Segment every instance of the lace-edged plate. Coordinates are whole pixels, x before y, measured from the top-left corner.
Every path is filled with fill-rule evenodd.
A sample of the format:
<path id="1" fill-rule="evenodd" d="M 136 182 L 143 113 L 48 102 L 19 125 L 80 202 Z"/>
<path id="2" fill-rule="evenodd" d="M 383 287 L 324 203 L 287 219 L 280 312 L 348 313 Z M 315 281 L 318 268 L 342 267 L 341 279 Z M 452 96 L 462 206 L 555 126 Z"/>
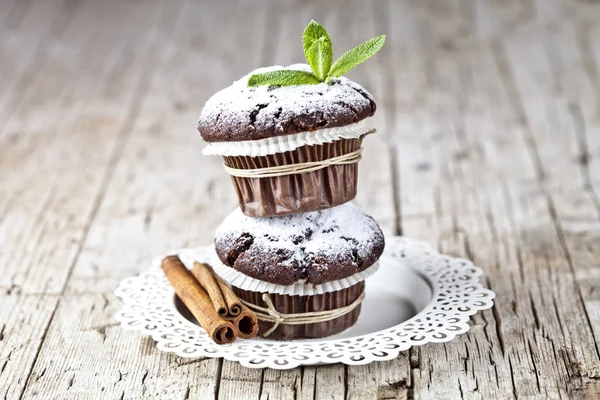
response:
<path id="1" fill-rule="evenodd" d="M 251 368 L 291 369 L 301 365 L 343 363 L 349 365 L 361 365 L 395 358 L 402 352 L 413 346 L 434 342 L 446 342 L 469 330 L 468 322 L 471 315 L 493 306 L 494 292 L 483 287 L 479 280 L 482 270 L 467 260 L 440 254 L 428 245 L 403 237 L 387 237 L 385 251 L 380 260 L 379 270 L 366 281 L 366 295 L 357 324 L 345 331 L 329 338 L 283 342 L 258 338 L 247 340 L 240 339 L 230 345 L 216 345 L 188 314 L 160 269 L 161 256 L 155 260 L 148 271 L 122 281 L 114 293 L 123 300 L 123 306 L 115 317 L 124 329 L 135 330 L 152 336 L 160 350 L 175 353 L 182 357 L 221 357 Z M 203 262 L 215 262 L 213 246 L 170 252 L 183 255 L 192 253 L 197 260 Z"/>

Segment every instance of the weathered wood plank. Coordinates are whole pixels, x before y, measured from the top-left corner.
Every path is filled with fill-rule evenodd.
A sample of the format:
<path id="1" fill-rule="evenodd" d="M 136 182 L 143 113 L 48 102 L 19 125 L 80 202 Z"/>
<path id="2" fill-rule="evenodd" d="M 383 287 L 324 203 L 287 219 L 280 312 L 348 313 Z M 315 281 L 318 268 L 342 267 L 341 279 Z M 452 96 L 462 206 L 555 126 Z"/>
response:
<path id="1" fill-rule="evenodd" d="M 20 1 L 13 4 L 6 2 L 6 12 L 0 12 L 0 18 L 4 19 L 0 26 L 0 75 L 2 79 L 0 83 L 0 135 L 4 135 L 4 128 L 10 118 L 30 91 L 36 84 L 36 79 L 46 63 L 52 49 L 64 35 L 65 31 L 78 12 L 80 2 L 74 2 L 59 0 L 49 0 L 47 1 Z"/>
<path id="2" fill-rule="evenodd" d="M 4 18 L 3 20 L 5 23 L 11 20 L 14 14 L 21 15 L 28 9 L 29 3 L 24 6 L 21 4 L 17 4 L 17 0 L 4 0 L 0 5 L 0 10 Z"/>
<path id="3" fill-rule="evenodd" d="M 393 3 L 390 19 L 394 20 L 402 15 L 408 15 L 406 23 L 391 25 L 392 40 L 401 42 L 393 60 L 399 71 L 396 75 L 396 96 L 401 112 L 397 113 L 396 160 L 398 181 L 397 185 L 402 232 L 407 235 L 423 239 L 455 254 L 465 254 L 465 247 L 460 233 L 455 230 L 456 217 L 451 207 L 457 206 L 454 201 L 450 207 L 445 204 L 448 198 L 460 201 L 452 182 L 460 177 L 449 176 L 445 171 L 448 165 L 465 156 L 461 153 L 454 133 L 455 128 L 451 113 L 454 106 L 448 107 L 450 99 L 446 89 L 445 76 L 440 76 L 439 59 L 451 59 L 454 63 L 453 52 L 459 52 L 469 33 L 468 22 L 456 3 L 440 13 L 426 12 L 419 18 L 411 17 L 418 13 L 409 4 Z M 491 367 L 484 368 L 496 354 L 492 353 L 484 320 L 478 318 L 468 336 L 459 338 L 454 346 L 442 344 L 430 345 L 411 351 L 411 380 L 405 382 L 408 394 L 425 398 L 446 398 L 477 397 L 479 392 L 483 398 L 496 398 L 498 389 L 489 378 Z M 448 246 L 450 236 L 455 246 Z M 508 378 L 508 389 L 511 394 L 510 378 Z"/>
<path id="4" fill-rule="evenodd" d="M 458 377 L 459 395 L 477 396 L 478 392 L 485 398 L 499 394 L 483 392 L 480 383 L 496 373 L 501 377 L 511 376 L 515 394 L 526 396 L 538 394 L 551 397 L 569 396 L 576 392 L 580 384 L 569 359 L 577 359 L 577 364 L 593 374 L 595 362 L 593 339 L 585 329 L 585 314 L 577 300 L 577 292 L 567 255 L 561 251 L 560 232 L 556 231 L 554 216 L 548 206 L 548 195 L 544 194 L 544 181 L 540 180 L 536 157 L 530 148 L 539 143 L 554 146 L 539 153 L 551 154 L 562 146 L 560 141 L 529 139 L 542 132 L 540 126 L 529 126 L 531 115 L 519 114 L 514 105 L 519 99 L 510 94 L 506 97 L 506 87 L 512 84 L 496 54 L 492 57 L 481 43 L 474 43 L 472 48 L 461 50 L 459 59 L 451 54 L 437 54 L 433 63 L 438 80 L 436 86 L 442 90 L 442 109 L 450 111 L 446 119 L 458 143 L 443 142 L 436 160 L 442 165 L 440 214 L 450 213 L 450 218 L 440 217 L 441 246 L 443 250 L 465 255 L 482 265 L 486 263 L 500 269 L 488 270 L 490 284 L 504 301 L 498 301 L 494 315 L 504 358 L 494 353 L 492 365 L 482 362 L 481 367 L 470 371 L 469 364 L 465 363 L 464 372 L 473 372 L 473 380 L 451 367 L 452 374 L 438 376 L 430 373 L 432 387 L 421 393 L 439 396 L 453 386 L 440 383 Z M 421 363 L 434 368 L 439 364 L 439 355 L 432 354 L 426 361 L 427 353 L 436 346 L 421 348 Z M 478 337 L 474 333 L 443 346 L 449 354 L 457 350 L 462 340 Z M 540 57 L 521 57 L 532 50 L 520 48 L 515 54 L 515 61 L 540 60 Z M 525 31 L 514 40 L 518 43 L 529 42 L 532 32 Z M 466 360 L 474 359 L 475 350 L 466 345 Z M 555 174 L 569 170 L 563 165 L 553 169 Z M 582 352 L 570 343 L 586 343 Z M 497 246 L 508 237 L 509 247 Z M 515 262 L 501 262 L 509 254 L 517 255 L 509 257 Z M 460 351 L 448 360 L 464 357 Z M 520 64 L 515 70 L 523 71 L 529 69 Z M 449 159 L 450 154 L 461 155 L 455 159 Z M 487 321 L 489 312 L 480 314 Z M 536 99 L 548 98 L 537 93 Z M 522 82 L 531 82 L 531 75 Z M 574 327 L 583 324 L 583 331 Z M 493 366 L 495 370 L 483 376 Z M 481 110 L 488 110 L 483 118 Z M 574 341 L 570 336 L 580 335 Z M 479 355 L 475 360 L 484 361 Z M 505 379 L 501 387 L 506 389 Z M 508 163 L 506 153 L 511 155 Z"/>
<path id="5" fill-rule="evenodd" d="M 310 381 L 303 381 L 305 372 L 303 368 L 297 368 L 292 370 L 281 370 L 265 369 L 261 376 L 262 386 L 260 392 L 260 399 L 296 399 L 313 398 L 314 389 L 314 380 Z"/>
<path id="6" fill-rule="evenodd" d="M 600 134 L 600 125 L 593 105 L 598 102 L 597 93 L 592 92 L 593 85 L 585 71 L 585 67 L 577 45 L 577 27 L 570 24 L 562 24 L 555 27 L 540 41 L 533 43 L 528 38 L 519 43 L 509 42 L 506 50 L 514 80 L 520 98 L 515 102 L 527 119 L 530 135 L 530 144 L 542 180 L 541 184 L 556 235 L 555 247 L 564 259 L 564 265 L 571 273 L 552 283 L 558 295 L 555 305 L 564 341 L 565 363 L 571 385 L 567 387 L 570 395 L 582 393 L 589 396 L 599 395 L 600 389 L 596 378 L 600 376 L 600 355 L 593 329 L 599 321 L 590 318 L 589 311 L 596 303 L 592 297 L 587 302 L 591 287 L 598 287 L 600 280 L 596 272 L 600 267 L 591 265 L 585 261 L 591 250 L 577 246 L 581 239 L 592 245 L 600 223 L 595 193 L 591 191 L 586 159 L 591 153 L 587 146 L 588 131 L 593 132 L 592 137 Z M 577 220 L 588 220 L 587 231 L 593 235 L 580 239 L 577 230 Z M 523 46 L 534 54 L 541 54 L 526 61 L 516 56 L 523 50 Z M 531 86 L 530 76 L 538 77 L 538 85 Z M 583 261 L 584 265 L 580 267 L 577 261 Z M 578 253 L 583 250 L 582 258 Z"/>
<path id="7" fill-rule="evenodd" d="M 519 318 L 530 314 L 532 323 L 538 320 L 544 305 L 553 302 L 547 297 L 558 296 L 566 305 L 561 307 L 575 313 L 567 318 L 576 318 L 585 315 L 575 302 L 562 297 L 571 287 L 566 283 L 559 284 L 548 276 L 538 276 L 537 270 L 549 268 L 568 282 L 572 277 L 564 255 L 546 248 L 534 256 L 526 255 L 539 239 L 530 235 L 520 240 L 522 229 L 533 223 L 553 229 L 554 225 L 548 209 L 540 208 L 540 204 L 527 204 L 522 200 L 532 193 L 518 181 L 539 187 L 536 172 L 526 145 L 519 136 L 506 143 L 506 130 L 497 129 L 511 118 L 515 120 L 510 99 L 504 99 L 501 92 L 507 83 L 494 77 L 495 61 L 490 62 L 485 41 L 464 45 L 456 41 L 462 34 L 460 27 L 455 28 L 454 41 L 440 41 L 440 50 L 434 48 L 438 32 L 452 33 L 451 28 L 439 29 L 434 22 L 427 25 L 433 39 L 433 48 L 424 50 L 426 61 L 421 67 L 425 72 L 432 95 L 427 109 L 437 114 L 424 118 L 428 121 L 439 121 L 440 137 L 430 142 L 424 141 L 422 147 L 432 151 L 440 200 L 436 210 L 441 249 L 467 256 L 483 266 L 502 266 L 500 270 L 487 269 L 491 286 L 499 292 L 500 300 L 495 313 L 485 312 L 475 322 L 485 323 L 492 320 L 501 336 L 490 340 L 489 334 L 494 332 L 488 325 L 482 330 L 474 329 L 469 335 L 445 345 L 427 346 L 420 350 L 419 371 L 429 371 L 427 387 L 414 388 L 425 396 L 481 396 L 485 398 L 514 394 L 533 395 L 540 392 L 553 397 L 566 395 L 565 382 L 569 382 L 568 372 L 555 362 L 551 345 L 542 337 L 530 337 L 526 321 L 515 321 L 510 304 L 519 304 Z M 506 248 L 496 248 L 505 231 L 499 230 L 507 210 L 498 215 L 490 211 L 497 198 L 505 197 L 500 189 L 507 185 L 510 207 L 528 215 L 518 219 L 509 237 L 509 254 L 517 254 L 515 275 L 510 277 L 510 265 L 496 259 Z M 566 341 L 561 333 L 554 330 L 560 324 L 551 314 L 543 314 L 542 331 L 558 343 Z M 515 282 L 519 282 L 519 274 L 527 278 L 530 285 L 519 285 L 506 280 L 502 270 Z M 487 382 L 497 374 L 497 388 L 480 382 Z M 439 356 L 440 347 L 448 356 L 449 367 Z M 522 128 L 510 125 L 509 129 L 526 137 Z M 560 247 L 559 237 L 553 236 L 553 247 Z M 509 353 L 506 360 L 498 350 L 500 346 Z M 400 192 L 406 191 L 405 180 L 400 179 Z M 424 193 L 428 188 L 424 185 L 415 192 Z M 413 156 L 410 146 L 404 158 Z M 511 179 L 508 184 L 503 181 L 507 174 Z M 509 297 L 529 292 L 529 296 Z M 531 282 L 538 282 L 541 287 L 531 286 Z M 552 371 L 541 375 L 538 370 Z M 510 163 L 506 158 L 506 153 L 511 154 Z M 458 361 L 466 360 L 463 368 Z M 512 198 L 517 193 L 518 202 Z M 409 227 L 405 232 L 412 235 Z M 520 55 L 529 53 L 521 50 Z"/>
<path id="8" fill-rule="evenodd" d="M 66 320 L 70 312 L 85 312 L 85 307 L 104 294 L 109 305 L 99 317 L 110 322 L 119 301 L 110 293 L 122 278 L 139 272 L 156 254 L 176 247 L 200 245 L 211 242 L 215 227 L 236 203 L 230 183 L 217 158 L 203 157 L 200 152 L 202 144 L 195 130 L 195 120 L 204 99 L 248 70 L 245 63 L 232 64 L 229 60 L 239 57 L 250 61 L 256 56 L 250 42 L 263 35 L 262 24 L 253 26 L 240 24 L 253 5 L 247 2 L 232 9 L 225 4 L 207 9 L 203 3 L 186 2 L 181 10 L 172 10 L 171 27 L 178 20 L 174 36 L 164 35 L 154 57 L 156 69 L 130 128 L 129 138 L 123 145 L 119 159 L 73 272 L 72 277 L 34 369 L 34 376 L 45 370 L 42 378 L 29 384 L 26 397 L 39 390 L 57 397 L 77 398 L 83 395 L 133 398 L 146 397 L 168 398 L 229 396 L 240 390 L 250 390 L 250 385 L 240 385 L 240 375 L 255 373 L 236 364 L 213 360 L 185 360 L 161 352 L 134 332 L 126 332 L 112 324 L 104 325 L 105 341 L 92 342 L 78 332 L 85 330 L 95 331 L 89 320 L 80 328 L 70 329 Z M 237 47 L 224 46 L 222 41 L 209 41 L 216 31 L 225 37 L 234 31 L 231 43 Z M 58 382 L 70 382 L 74 372 L 84 379 L 75 379 L 67 393 Z M 233 386 L 228 386 L 228 369 L 238 367 Z M 106 364 L 107 359 L 113 359 L 98 375 L 78 371 L 97 371 L 99 362 Z M 74 355 L 64 361 L 60 355 L 66 352 Z M 100 361 L 95 354 L 110 354 Z"/>
<path id="9" fill-rule="evenodd" d="M 28 372 L 30 370 L 35 357 L 35 351 L 41 344 L 43 333 L 48 323 L 49 317 L 52 313 L 59 295 L 4 295 L 0 299 L 0 394 L 6 399 L 18 398 L 25 386 Z"/>
<path id="10" fill-rule="evenodd" d="M 0 306 L 7 322 L 3 333 L 12 340 L 0 342 L 0 358 L 11 354 L 0 377 L 0 393 L 17 398 L 23 389 L 57 303 L 87 227 L 118 133 L 138 78 L 129 71 L 114 64 L 114 56 L 123 49 L 113 44 L 117 37 L 130 44 L 138 42 L 140 53 L 129 53 L 126 58 L 132 65 L 143 65 L 147 61 L 138 57 L 147 47 L 145 42 L 128 33 L 127 26 L 120 24 L 121 29 L 100 26 L 104 18 L 115 17 L 98 9 L 98 3 L 84 3 L 60 43 L 53 43 L 47 50 L 49 63 L 40 71 L 35 84 L 36 90 L 29 92 L 7 126 L 0 147 L 0 186 L 6 194 L 0 231 L 0 260 L 2 266 Z M 87 51 L 85 45 L 103 33 L 107 41 Z M 24 327 L 19 321 L 35 312 L 35 323 Z M 109 94 L 105 81 L 109 76 L 117 89 Z M 42 306 L 30 309 L 27 296 L 38 301 Z M 153 12 L 147 14 L 140 10 L 141 21 L 152 20 Z M 24 351 L 14 352 L 20 346 Z M 96 145 L 91 153 L 90 144 Z"/>

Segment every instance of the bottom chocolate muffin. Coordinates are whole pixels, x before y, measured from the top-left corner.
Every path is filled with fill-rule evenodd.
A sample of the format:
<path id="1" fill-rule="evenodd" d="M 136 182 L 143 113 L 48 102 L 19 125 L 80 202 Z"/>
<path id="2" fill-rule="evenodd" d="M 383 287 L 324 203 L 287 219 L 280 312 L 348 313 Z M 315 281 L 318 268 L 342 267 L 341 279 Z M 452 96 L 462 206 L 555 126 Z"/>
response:
<path id="1" fill-rule="evenodd" d="M 321 322 L 294 324 L 289 324 L 284 320 L 273 329 L 277 322 L 260 320 L 260 316 L 265 313 L 252 305 L 265 309 L 269 307 L 263 298 L 264 293 L 245 290 L 235 287 L 233 289 L 237 296 L 257 312 L 259 319 L 259 334 L 267 339 L 280 340 L 286 340 L 316 338 L 322 338 L 339 333 L 352 326 L 357 320 L 360 313 L 362 296 L 366 284 L 362 281 L 352 286 L 341 290 L 322 294 L 303 296 L 295 296 L 276 294 L 268 294 L 273 306 L 278 313 L 285 314 L 293 314 L 296 318 L 299 314 L 336 310 L 347 307 L 343 315 Z M 323 319 L 328 318 L 323 315 Z M 348 307 L 354 304 L 354 307 Z"/>
<path id="2" fill-rule="evenodd" d="M 383 234 L 375 220 L 353 203 L 346 203 L 339 206 L 324 210 L 278 217 L 252 218 L 245 216 L 238 208 L 223 221 L 217 230 L 215 237 L 215 250 L 222 263 L 252 278 L 278 285 L 288 286 L 303 280 L 307 285 L 316 285 L 347 278 L 372 266 L 379 258 L 384 250 L 385 242 Z"/>

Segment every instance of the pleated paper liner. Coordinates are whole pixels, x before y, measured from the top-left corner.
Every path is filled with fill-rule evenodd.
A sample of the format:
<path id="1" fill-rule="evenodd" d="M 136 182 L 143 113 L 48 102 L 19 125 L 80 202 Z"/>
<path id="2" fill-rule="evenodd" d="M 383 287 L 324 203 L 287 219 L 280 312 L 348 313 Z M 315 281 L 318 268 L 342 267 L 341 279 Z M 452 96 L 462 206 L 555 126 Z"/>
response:
<path id="1" fill-rule="evenodd" d="M 320 145 L 326 143 L 331 143 L 337 140 L 344 139 L 359 139 L 366 134 L 374 132 L 373 123 L 373 117 L 368 117 L 353 124 L 337 127 L 325 128 L 314 131 L 308 131 L 299 133 L 277 136 L 257 140 L 253 140 L 226 142 L 215 142 L 207 143 L 206 147 L 202 151 L 204 155 L 239 156 L 246 156 L 255 157 L 291 151 L 303 146 L 310 145 Z"/>
<path id="2" fill-rule="evenodd" d="M 276 294 L 269 294 L 270 298 L 278 312 L 286 314 L 293 314 L 333 310 L 347 306 L 355 302 L 364 290 L 366 282 L 362 281 L 354 285 L 341 290 L 314 295 L 296 296 Z M 328 321 L 295 325 L 279 324 L 276 329 L 268 334 L 267 339 L 274 340 L 287 340 L 317 338 L 324 338 L 339 333 L 352 326 L 357 320 L 360 313 L 361 306 L 360 304 L 346 314 Z M 233 290 L 239 298 L 247 302 L 263 307 L 267 306 L 262 297 L 262 292 L 244 290 L 234 286 Z M 263 336 L 272 329 L 274 323 L 259 320 L 259 335 Z"/>
<path id="3" fill-rule="evenodd" d="M 316 171 L 266 178 L 256 178 L 232 177 L 242 212 L 251 217 L 261 217 L 282 215 L 320 210 L 330 208 L 347 202 L 356 197 L 358 172 L 358 163 L 339 165 L 331 165 Z M 229 167 L 239 169 L 253 169 L 325 160 L 358 150 L 361 145 L 361 139 L 341 139 L 333 142 L 319 145 L 306 145 L 291 151 L 258 157 L 240 156 L 224 156 L 225 164 Z"/>
<path id="4" fill-rule="evenodd" d="M 231 285 L 246 290 L 256 292 L 297 296 L 314 295 L 342 290 L 363 281 L 375 273 L 379 267 L 379 261 L 362 271 L 345 278 L 334 281 L 327 282 L 317 285 L 307 284 L 303 282 L 297 282 L 292 285 L 280 285 L 260 280 L 246 275 L 230 267 L 226 266 L 219 261 L 215 261 L 211 265 L 216 273 L 225 281 Z M 181 259 L 187 264 L 186 260 Z"/>

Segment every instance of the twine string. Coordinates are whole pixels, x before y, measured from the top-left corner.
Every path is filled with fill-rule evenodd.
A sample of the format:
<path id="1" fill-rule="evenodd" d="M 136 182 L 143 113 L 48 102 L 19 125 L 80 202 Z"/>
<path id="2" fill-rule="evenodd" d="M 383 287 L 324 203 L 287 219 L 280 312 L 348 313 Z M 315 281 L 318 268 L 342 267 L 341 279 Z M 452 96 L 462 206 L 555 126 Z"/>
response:
<path id="1" fill-rule="evenodd" d="M 349 164 L 357 163 L 361 158 L 362 147 L 354 151 L 331 158 L 319 161 L 314 161 L 292 164 L 267 167 L 252 169 L 241 169 L 230 167 L 224 164 L 225 169 L 231 176 L 246 178 L 264 178 L 306 173 L 311 172 L 325 168 L 329 166 Z"/>
<path id="2" fill-rule="evenodd" d="M 262 307 L 240 299 L 242 303 L 253 310 L 259 320 L 275 323 L 263 336 L 266 337 L 276 330 L 280 324 L 289 325 L 309 324 L 329 321 L 345 315 L 353 310 L 362 303 L 365 297 L 364 289 L 357 299 L 352 303 L 346 306 L 337 309 L 321 311 L 289 314 L 279 312 L 275 307 L 268 293 L 263 293 L 262 298 L 267 307 Z"/>
<path id="3" fill-rule="evenodd" d="M 285 165 L 267 167 L 252 169 L 241 169 L 230 167 L 224 164 L 224 169 L 232 176 L 244 178 L 266 178 L 306 173 L 316 171 L 330 166 L 350 164 L 358 163 L 361 159 L 362 147 L 358 149 L 342 155 L 319 161 L 314 161 Z M 373 129 L 360 136 L 361 145 L 365 136 L 369 135 L 377 131 Z"/>

